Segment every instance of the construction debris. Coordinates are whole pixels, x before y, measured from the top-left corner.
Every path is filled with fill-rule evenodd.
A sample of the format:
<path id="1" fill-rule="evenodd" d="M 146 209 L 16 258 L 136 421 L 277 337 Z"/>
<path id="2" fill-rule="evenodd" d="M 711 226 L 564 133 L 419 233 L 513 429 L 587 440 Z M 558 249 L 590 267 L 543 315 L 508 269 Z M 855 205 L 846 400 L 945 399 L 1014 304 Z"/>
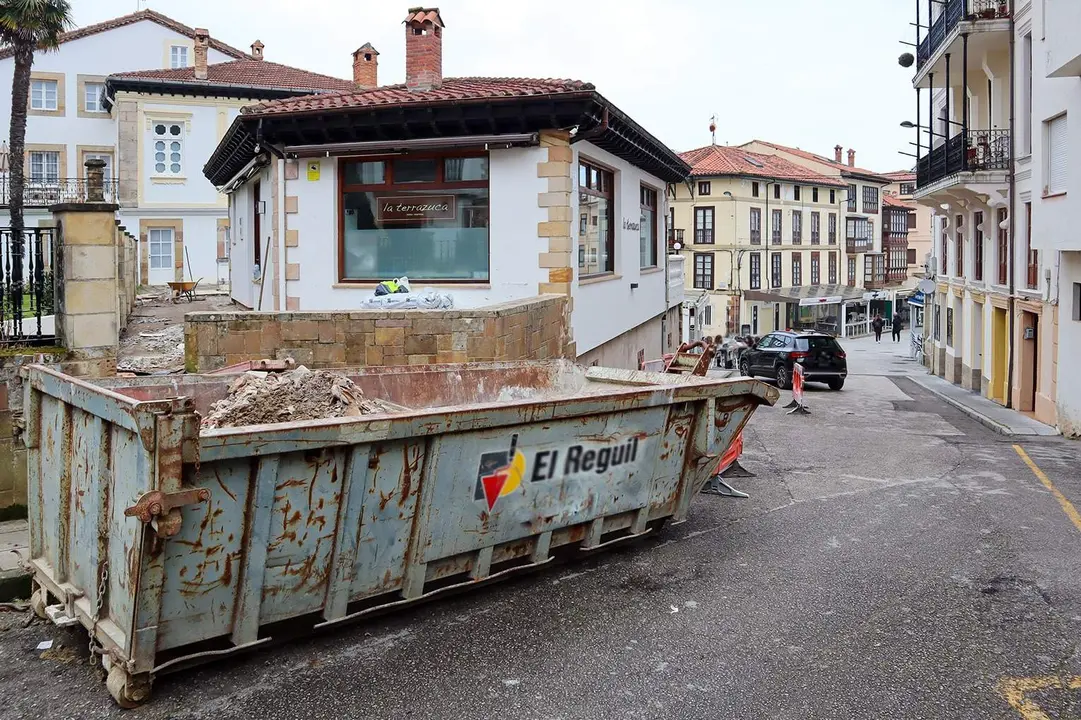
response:
<path id="1" fill-rule="evenodd" d="M 228 396 L 213 405 L 210 412 L 201 422 L 202 429 L 233 427 L 332 418 L 354 417 L 400 411 L 400 407 L 380 400 L 366 398 L 360 389 L 348 377 L 328 370 L 311 370 L 304 366 L 283 373 L 273 373 L 250 371 L 239 376 L 230 387 Z"/>

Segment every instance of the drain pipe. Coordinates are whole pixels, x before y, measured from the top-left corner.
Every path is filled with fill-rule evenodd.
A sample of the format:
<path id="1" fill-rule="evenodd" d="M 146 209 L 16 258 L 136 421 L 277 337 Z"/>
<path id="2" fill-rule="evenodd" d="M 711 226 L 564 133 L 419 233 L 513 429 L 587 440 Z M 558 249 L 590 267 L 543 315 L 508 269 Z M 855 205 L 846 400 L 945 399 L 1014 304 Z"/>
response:
<path id="1" fill-rule="evenodd" d="M 1009 180 L 1008 241 L 1009 262 L 1008 267 L 1009 312 L 1008 325 L 1009 330 L 1008 343 L 1009 348 L 1005 407 L 1013 407 L 1012 393 L 1014 381 L 1015 353 L 1018 349 L 1015 336 L 1015 269 L 1016 263 L 1015 240 L 1016 183 L 1014 161 L 1014 144 L 1016 140 L 1015 115 L 1015 0 L 1009 0 L 1010 23 L 1009 50 L 1010 76 L 1009 126 L 1009 158 L 1008 162 Z"/>

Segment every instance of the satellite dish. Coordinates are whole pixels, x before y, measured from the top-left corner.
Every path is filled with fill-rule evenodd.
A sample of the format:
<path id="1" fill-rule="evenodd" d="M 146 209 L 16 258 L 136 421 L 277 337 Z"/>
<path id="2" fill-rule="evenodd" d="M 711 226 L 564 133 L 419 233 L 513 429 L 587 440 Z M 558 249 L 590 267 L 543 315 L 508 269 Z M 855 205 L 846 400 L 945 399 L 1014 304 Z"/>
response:
<path id="1" fill-rule="evenodd" d="M 926 295 L 933 293 L 936 289 L 936 283 L 929 279 L 921 279 L 917 286 L 918 290 Z"/>

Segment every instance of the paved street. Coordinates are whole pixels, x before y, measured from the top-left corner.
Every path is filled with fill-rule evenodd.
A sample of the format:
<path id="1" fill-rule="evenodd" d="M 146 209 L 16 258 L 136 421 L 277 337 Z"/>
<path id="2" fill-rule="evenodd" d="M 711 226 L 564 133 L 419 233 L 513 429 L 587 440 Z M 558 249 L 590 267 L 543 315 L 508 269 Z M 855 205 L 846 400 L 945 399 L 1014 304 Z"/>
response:
<path id="1" fill-rule="evenodd" d="M 840 394 L 812 385 L 807 394 L 812 416 L 789 416 L 779 407 L 758 412 L 749 430 L 743 464 L 758 476 L 736 482 L 750 500 L 697 497 L 690 520 L 637 545 L 319 637 L 157 680 L 153 703 L 128 717 L 145 718 L 502 718 L 852 719 L 1081 719 L 1081 517 L 1081 443 L 1054 438 L 1009 439 L 990 431 L 907 378 L 924 370 L 904 358 L 906 343 L 846 342 L 853 374 Z M 7 691 L 0 718 L 120 717 L 85 661 L 85 636 L 42 624 L 21 627 L 22 616 L 1 613 L 10 630 L 0 633 L 0 679 Z M 51 638 L 72 650 L 40 657 L 36 643 Z"/>

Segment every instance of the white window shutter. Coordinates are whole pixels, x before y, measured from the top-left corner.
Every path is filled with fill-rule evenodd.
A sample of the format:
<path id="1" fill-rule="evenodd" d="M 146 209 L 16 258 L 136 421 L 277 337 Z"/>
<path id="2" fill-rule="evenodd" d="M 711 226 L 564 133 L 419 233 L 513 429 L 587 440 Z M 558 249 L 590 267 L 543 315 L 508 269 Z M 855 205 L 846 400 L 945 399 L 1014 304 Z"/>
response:
<path id="1" fill-rule="evenodd" d="M 1047 194 L 1053 194 L 1067 192 L 1067 115 L 1064 114 L 1048 122 L 1047 140 L 1048 144 L 1048 178 Z"/>

